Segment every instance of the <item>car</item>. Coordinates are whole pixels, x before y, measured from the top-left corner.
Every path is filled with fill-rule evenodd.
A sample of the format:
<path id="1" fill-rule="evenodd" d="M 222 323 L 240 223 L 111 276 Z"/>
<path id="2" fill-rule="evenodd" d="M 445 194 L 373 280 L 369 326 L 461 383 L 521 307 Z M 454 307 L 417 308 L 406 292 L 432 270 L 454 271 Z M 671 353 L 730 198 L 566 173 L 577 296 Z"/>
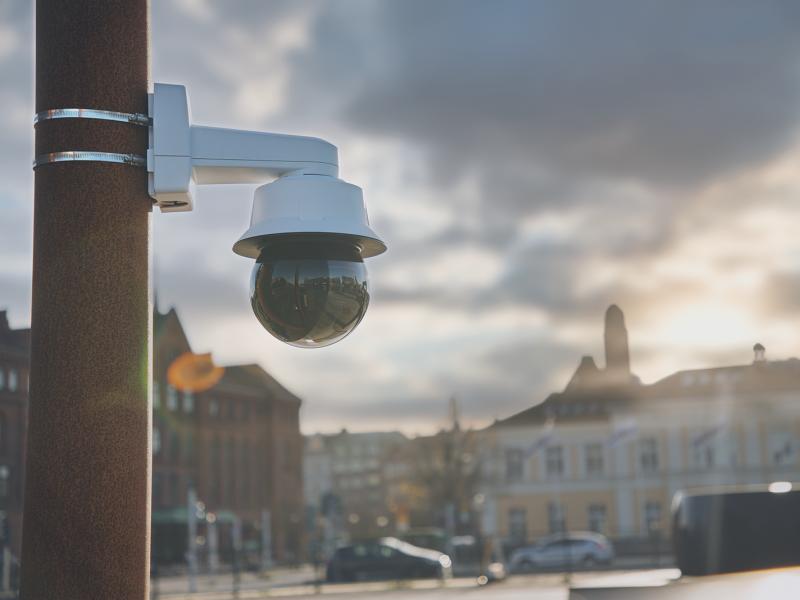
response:
<path id="1" fill-rule="evenodd" d="M 574 567 L 589 568 L 599 565 L 606 565 L 611 563 L 614 558 L 613 546 L 607 538 L 600 534 L 585 532 L 572 532 L 548 537 L 531 546 L 519 548 L 511 554 L 509 562 L 511 572 L 524 572 L 539 568 L 549 569 Z"/>
<path id="2" fill-rule="evenodd" d="M 396 538 L 388 537 L 373 541 L 359 542 L 338 548 L 328 562 L 326 570 L 326 579 L 330 582 L 359 581 L 379 579 L 446 578 L 451 576 L 452 561 L 448 555 L 435 550 L 418 547 Z"/>

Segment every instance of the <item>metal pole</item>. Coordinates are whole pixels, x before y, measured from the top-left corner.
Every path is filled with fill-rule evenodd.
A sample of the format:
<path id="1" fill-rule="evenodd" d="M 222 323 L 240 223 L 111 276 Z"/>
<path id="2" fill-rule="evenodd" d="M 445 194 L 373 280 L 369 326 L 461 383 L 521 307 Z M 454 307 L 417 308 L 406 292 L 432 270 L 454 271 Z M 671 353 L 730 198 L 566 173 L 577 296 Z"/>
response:
<path id="1" fill-rule="evenodd" d="M 187 511 L 187 550 L 186 554 L 188 566 L 189 588 L 189 593 L 195 593 L 197 589 L 198 561 L 197 544 L 197 520 L 198 504 L 196 491 L 192 485 L 188 488 Z"/>
<path id="2" fill-rule="evenodd" d="M 150 427 L 149 388 L 151 378 L 149 284 L 150 204 L 144 167 L 100 162 L 63 162 L 39 166 L 35 171 L 31 375 L 21 575 L 22 595 L 27 600 L 73 599 L 90 600 L 143 600 L 148 597 L 150 522 Z M 62 108 L 90 108 L 133 113 L 147 113 L 148 63 L 148 1 L 142 0 L 36 0 L 36 112 Z M 144 155 L 147 147 L 147 128 L 123 122 L 68 118 L 38 122 L 36 129 L 36 155 L 70 149 Z"/>
<path id="3" fill-rule="evenodd" d="M 232 590 L 234 598 L 239 598 L 239 594 L 241 582 L 241 564 L 240 564 L 242 548 L 242 525 L 240 517 L 235 516 L 232 526 Z"/>
<path id="4" fill-rule="evenodd" d="M 271 515 L 270 511 L 265 509 L 266 510 L 262 510 L 261 517 L 262 524 L 261 529 L 261 569 L 263 573 L 272 567 L 272 546 L 271 523 Z"/>

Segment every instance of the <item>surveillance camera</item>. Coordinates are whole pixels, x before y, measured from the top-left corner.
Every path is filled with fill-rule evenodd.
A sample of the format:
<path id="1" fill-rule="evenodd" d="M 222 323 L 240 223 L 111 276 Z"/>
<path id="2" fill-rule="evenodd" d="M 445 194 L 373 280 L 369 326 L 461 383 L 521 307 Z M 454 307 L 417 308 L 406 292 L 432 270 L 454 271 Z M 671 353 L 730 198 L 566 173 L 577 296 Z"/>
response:
<path id="1" fill-rule="evenodd" d="M 327 346 L 341 340 L 357 326 L 366 312 L 370 298 L 366 267 L 362 260 L 385 251 L 385 245 L 369 226 L 360 188 L 329 176 L 303 174 L 286 176 L 256 189 L 250 228 L 234 246 L 236 253 L 256 259 L 251 278 L 250 297 L 253 310 L 259 321 L 271 335 L 291 345 L 308 348 Z"/>
<path id="2" fill-rule="evenodd" d="M 338 179 L 338 152 L 334 145 L 317 138 L 192 125 L 186 89 L 180 85 L 156 84 L 149 98 L 150 142 L 147 159 L 149 193 L 163 212 L 192 211 L 195 184 L 256 183 L 277 179 L 256 189 L 250 227 L 233 248 L 236 253 L 256 260 L 251 279 L 251 303 L 257 319 L 274 337 L 298 347 L 319 347 L 332 344 L 349 334 L 363 318 L 369 303 L 367 275 L 363 260 L 386 251 L 386 246 L 369 225 L 361 189 Z"/>

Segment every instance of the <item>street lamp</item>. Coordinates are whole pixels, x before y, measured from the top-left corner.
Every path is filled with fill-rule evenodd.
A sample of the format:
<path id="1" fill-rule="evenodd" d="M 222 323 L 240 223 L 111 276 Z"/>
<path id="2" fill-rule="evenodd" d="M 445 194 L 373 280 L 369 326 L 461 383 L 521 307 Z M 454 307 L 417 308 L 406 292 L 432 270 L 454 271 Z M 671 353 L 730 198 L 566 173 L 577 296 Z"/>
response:
<path id="1" fill-rule="evenodd" d="M 232 247 L 237 254 L 256 260 L 251 279 L 251 303 L 257 319 L 274 337 L 297 347 L 321 347 L 337 342 L 351 332 L 363 318 L 369 302 L 367 274 L 362 260 L 385 252 L 387 246 L 370 227 L 361 189 L 338 179 L 338 159 L 336 146 L 317 138 L 192 125 L 187 94 L 183 85 L 155 84 L 149 99 L 150 129 L 147 163 L 149 193 L 163 212 L 192 211 L 195 184 L 261 183 L 270 179 L 278 179 L 256 189 L 250 227 Z"/>

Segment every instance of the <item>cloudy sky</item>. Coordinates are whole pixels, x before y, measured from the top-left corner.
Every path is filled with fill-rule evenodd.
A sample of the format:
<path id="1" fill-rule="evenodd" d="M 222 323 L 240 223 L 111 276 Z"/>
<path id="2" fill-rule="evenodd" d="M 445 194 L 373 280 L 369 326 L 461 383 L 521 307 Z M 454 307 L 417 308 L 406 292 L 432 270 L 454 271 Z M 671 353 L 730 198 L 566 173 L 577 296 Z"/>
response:
<path id="1" fill-rule="evenodd" d="M 176 306 L 196 351 L 211 351 L 220 364 L 257 361 L 304 399 L 303 430 L 400 428 L 409 433 L 430 431 L 444 423 L 449 395 L 458 396 L 466 421 L 478 425 L 532 405 L 563 385 L 582 354 L 594 354 L 602 367 L 602 315 L 608 303 L 617 302 L 626 313 L 635 372 L 647 383 L 682 368 L 749 362 L 754 341 L 763 342 L 771 359 L 800 355 L 800 7 L 793 1 L 526 1 L 408 0 L 266 1 L 158 0 L 152 2 L 152 79 L 187 85 L 196 123 L 320 136 L 339 145 L 342 177 L 363 187 L 373 225 L 387 239 L 390 252 L 368 262 L 374 298 L 366 319 L 352 336 L 330 348 L 311 351 L 285 347 L 259 328 L 250 310 L 247 287 L 251 263 L 229 250 L 248 223 L 252 189 L 241 185 L 201 189 L 193 214 L 154 214 L 156 279 L 161 307 Z M 29 325 L 32 222 L 33 2 L 5 0 L 0 7 L 0 297 L 15 327 Z"/>

